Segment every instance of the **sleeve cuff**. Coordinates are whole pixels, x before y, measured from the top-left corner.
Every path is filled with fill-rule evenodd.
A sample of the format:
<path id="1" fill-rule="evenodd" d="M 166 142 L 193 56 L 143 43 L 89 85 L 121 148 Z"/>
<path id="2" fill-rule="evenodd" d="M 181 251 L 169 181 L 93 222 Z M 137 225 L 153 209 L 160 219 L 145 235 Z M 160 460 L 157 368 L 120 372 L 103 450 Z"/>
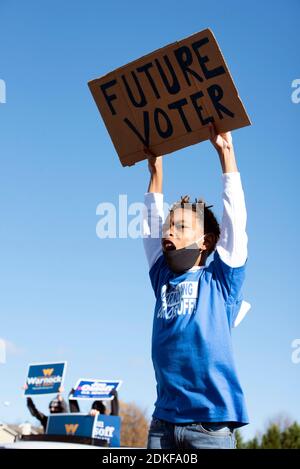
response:
<path id="1" fill-rule="evenodd" d="M 149 192 L 147 192 L 144 194 L 144 198 L 145 202 L 147 205 L 153 203 L 159 204 L 163 204 L 163 193 Z"/>
<path id="2" fill-rule="evenodd" d="M 222 173 L 222 178 L 225 179 L 234 179 L 232 180 L 240 178 L 240 172 L 238 171 L 234 171 L 236 172 L 232 172 Z"/>

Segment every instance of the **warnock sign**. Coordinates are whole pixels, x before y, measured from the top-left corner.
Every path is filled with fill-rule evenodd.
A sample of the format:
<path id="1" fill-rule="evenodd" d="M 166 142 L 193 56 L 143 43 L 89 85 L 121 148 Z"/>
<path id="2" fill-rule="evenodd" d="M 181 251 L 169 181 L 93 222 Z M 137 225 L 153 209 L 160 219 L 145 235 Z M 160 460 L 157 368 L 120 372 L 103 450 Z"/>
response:
<path id="1" fill-rule="evenodd" d="M 146 158 L 144 148 L 148 147 L 157 155 L 162 155 L 205 140 L 210 136 L 208 125 L 212 121 L 219 133 L 250 125 L 251 123 L 242 103 L 220 49 L 211 30 L 207 29 L 187 38 L 169 45 L 115 70 L 100 78 L 92 80 L 88 84 L 123 166 L 129 166 Z"/>
<path id="2" fill-rule="evenodd" d="M 24 393 L 26 396 L 30 396 L 44 394 L 58 393 L 60 388 L 63 384 L 67 363 L 68 362 L 58 362 L 52 363 L 47 362 L 49 363 L 29 364 L 28 374 L 26 380 L 27 388 Z"/>

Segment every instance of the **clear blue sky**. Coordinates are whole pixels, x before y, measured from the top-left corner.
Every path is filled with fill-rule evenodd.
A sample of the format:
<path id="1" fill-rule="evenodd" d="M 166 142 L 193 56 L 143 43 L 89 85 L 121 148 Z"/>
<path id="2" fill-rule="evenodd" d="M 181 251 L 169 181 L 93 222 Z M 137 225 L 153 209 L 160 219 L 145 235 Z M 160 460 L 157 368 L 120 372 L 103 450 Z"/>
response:
<path id="1" fill-rule="evenodd" d="M 242 2 L 235 0 L 209 2 L 197 1 L 179 2 L 154 0 L 150 3 L 135 1 L 29 1 L 0 0 L 0 78 L 6 81 L 8 103 L 0 105 L 0 183 L 1 225 L 0 300 L 1 322 L 0 336 L 8 342 L 7 363 L 1 366 L 0 420 L 15 422 L 30 418 L 20 391 L 29 362 L 66 359 L 69 363 L 66 381 L 67 390 L 80 377 L 121 378 L 124 382 L 120 392 L 121 399 L 136 402 L 151 415 L 155 398 L 155 384 L 150 355 L 152 315 L 154 296 L 150 287 L 141 239 L 122 239 L 100 240 L 96 235 L 96 206 L 103 201 L 117 203 L 119 194 L 128 194 L 128 203 L 142 201 L 148 182 L 146 162 L 127 168 L 122 167 L 88 89 L 86 82 L 156 49 L 208 27 L 215 33 L 253 125 L 233 132 L 237 158 L 245 191 L 248 213 L 249 259 L 244 296 L 253 306 L 248 316 L 233 334 L 239 376 L 245 392 L 251 423 L 243 432 L 247 438 L 263 428 L 267 419 L 283 411 L 300 422 L 300 366 L 291 362 L 291 341 L 300 337 L 298 281 L 299 251 L 298 247 L 299 219 L 299 126 L 300 104 L 292 104 L 292 80 L 300 78 L 299 59 L 299 25 L 300 5 L 298 0 Z M 206 142 L 164 157 L 166 200 L 171 203 L 183 194 L 200 195 L 213 204 L 217 217 L 221 217 L 221 170 L 215 150 Z M 45 411 L 49 401 L 44 397 L 36 400 Z"/>

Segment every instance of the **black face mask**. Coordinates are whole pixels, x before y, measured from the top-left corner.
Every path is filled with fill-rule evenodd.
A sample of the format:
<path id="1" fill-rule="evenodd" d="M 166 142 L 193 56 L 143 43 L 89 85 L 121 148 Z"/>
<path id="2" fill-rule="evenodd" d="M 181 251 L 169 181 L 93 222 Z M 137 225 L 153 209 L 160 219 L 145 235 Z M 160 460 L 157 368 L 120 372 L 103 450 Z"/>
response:
<path id="1" fill-rule="evenodd" d="M 163 251 L 164 256 L 167 264 L 170 269 L 175 273 L 180 273 L 184 272 L 188 270 L 194 266 L 202 250 L 198 246 L 196 240 L 195 242 L 183 248 L 166 251 Z M 205 236 L 203 236 L 199 239 L 201 239 Z"/>

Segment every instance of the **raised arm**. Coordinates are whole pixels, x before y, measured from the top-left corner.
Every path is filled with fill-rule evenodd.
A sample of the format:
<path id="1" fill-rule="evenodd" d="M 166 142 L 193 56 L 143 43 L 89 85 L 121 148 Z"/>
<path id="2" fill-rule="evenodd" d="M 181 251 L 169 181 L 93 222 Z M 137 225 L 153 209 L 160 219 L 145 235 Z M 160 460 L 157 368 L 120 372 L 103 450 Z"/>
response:
<path id="1" fill-rule="evenodd" d="M 69 409 L 71 413 L 80 413 L 80 409 L 78 401 L 79 400 L 73 399 L 74 390 L 75 391 L 73 387 L 69 393 L 68 397 L 69 405 Z"/>
<path id="2" fill-rule="evenodd" d="M 148 193 L 162 193 L 163 179 L 163 171 L 162 156 L 155 156 L 150 149 L 144 149 L 148 159 L 148 167 L 150 174 L 150 179 L 148 187 Z"/>
<path id="3" fill-rule="evenodd" d="M 161 240 L 162 227 L 164 218 L 162 185 L 163 181 L 163 170 L 162 157 L 160 156 L 156 157 L 149 149 L 145 149 L 148 159 L 148 167 L 150 174 L 150 179 L 147 192 L 146 192 L 144 197 L 145 209 L 143 223 L 143 237 L 144 247 L 150 270 L 151 268 L 162 253 Z"/>
<path id="4" fill-rule="evenodd" d="M 237 167 L 232 139 L 231 132 L 217 135 L 214 128 L 211 126 L 211 141 L 215 147 L 218 153 L 223 173 L 223 212 L 220 237 L 216 247 L 222 261 L 229 266 L 231 281 L 236 284 L 233 271 L 239 270 L 234 268 L 244 266 L 248 256 L 247 249 L 248 238 L 246 232 L 246 226 L 247 216 L 244 193 L 242 186 L 240 174 Z M 232 312 L 232 327 L 236 327 L 242 320 L 248 312 L 251 306 L 247 301 L 241 300 L 236 302 L 236 308 Z"/>
<path id="5" fill-rule="evenodd" d="M 247 249 L 248 238 L 246 232 L 246 227 L 247 215 L 244 194 L 241 181 L 241 177 L 237 167 L 231 133 L 227 132 L 219 135 L 216 134 L 212 126 L 211 129 L 211 141 L 215 147 L 218 153 L 223 173 L 222 175 L 223 183 L 223 211 L 221 227 L 221 234 L 217 246 L 218 253 L 223 261 L 231 267 L 239 267 L 244 265 L 248 256 Z"/>

